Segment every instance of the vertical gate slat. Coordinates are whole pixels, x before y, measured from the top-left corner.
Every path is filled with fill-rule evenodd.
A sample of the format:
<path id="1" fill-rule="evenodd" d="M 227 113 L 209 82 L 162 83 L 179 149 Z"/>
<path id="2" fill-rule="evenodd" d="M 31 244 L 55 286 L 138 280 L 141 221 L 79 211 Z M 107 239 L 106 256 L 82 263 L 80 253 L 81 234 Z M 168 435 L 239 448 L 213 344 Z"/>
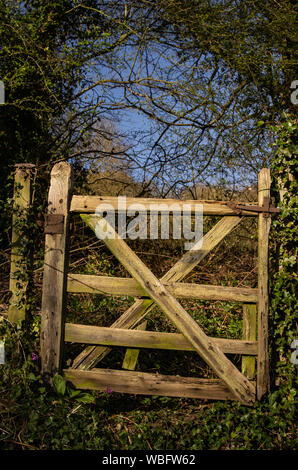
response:
<path id="1" fill-rule="evenodd" d="M 61 358 L 63 339 L 63 315 L 65 307 L 67 279 L 67 265 L 69 210 L 71 200 L 72 184 L 71 166 L 65 162 L 61 162 L 54 165 L 51 174 L 51 181 L 48 198 L 48 214 L 59 214 L 64 216 L 64 220 L 63 233 L 47 233 L 45 237 L 45 250 L 42 303 L 41 334 L 41 350 L 42 372 L 46 379 L 50 380 L 54 375 L 60 371 L 61 363 Z"/>
<path id="2" fill-rule="evenodd" d="M 243 340 L 251 340 L 256 341 L 256 313 L 257 309 L 255 304 L 243 304 Z M 255 374 L 255 368 L 256 362 L 255 357 L 251 356 L 242 356 L 242 373 L 249 379 L 253 379 Z"/>
<path id="3" fill-rule="evenodd" d="M 122 366 L 123 369 L 131 370 L 135 370 L 137 363 L 140 351 L 141 350 L 137 349 L 127 348 L 124 358 Z M 136 330 L 146 330 L 147 324 L 147 320 L 139 324 L 136 328 Z"/>
<path id="4" fill-rule="evenodd" d="M 266 214 L 262 213 L 258 216 L 258 359 L 257 364 L 258 368 L 257 375 L 257 396 L 259 400 L 265 393 L 269 391 L 269 363 L 268 340 L 268 321 L 269 301 L 268 284 L 269 274 L 268 270 L 269 256 L 269 234 L 271 222 L 271 217 L 266 217 Z M 263 207 L 264 198 L 270 198 L 270 187 L 271 183 L 270 172 L 269 168 L 265 168 L 260 171 L 258 181 L 258 204 Z"/>

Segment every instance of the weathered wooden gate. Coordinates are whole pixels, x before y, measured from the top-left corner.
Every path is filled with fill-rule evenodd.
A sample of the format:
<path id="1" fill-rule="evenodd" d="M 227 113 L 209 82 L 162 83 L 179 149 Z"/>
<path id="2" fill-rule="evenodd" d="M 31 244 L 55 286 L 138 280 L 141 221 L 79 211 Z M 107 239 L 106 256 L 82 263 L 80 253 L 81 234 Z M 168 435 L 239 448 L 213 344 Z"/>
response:
<path id="1" fill-rule="evenodd" d="M 269 390 L 268 323 L 268 240 L 272 212 L 279 211 L 270 205 L 270 170 L 265 168 L 260 172 L 258 183 L 258 205 L 211 201 L 191 201 L 127 198 L 127 203 L 140 202 L 146 207 L 162 203 L 175 204 L 189 203 L 193 212 L 198 204 L 203 205 L 203 215 L 222 216 L 221 220 L 204 236 L 201 248 L 188 251 L 160 280 L 155 276 L 117 233 L 113 232 L 115 238 L 107 238 L 103 241 L 131 275 L 132 279 L 76 274 L 68 275 L 68 230 L 70 213 L 77 211 L 93 231 L 100 217 L 95 215 L 96 207 L 103 202 L 109 203 L 117 210 L 117 197 L 83 196 L 72 195 L 72 178 L 70 165 L 63 162 L 55 165 L 52 170 L 45 227 L 45 254 L 42 305 L 41 352 L 43 374 L 50 380 L 56 373 L 63 373 L 64 377 L 78 388 L 101 390 L 105 391 L 108 387 L 116 392 L 136 394 L 192 397 L 192 398 L 237 400 L 246 405 L 250 405 Z M 240 223 L 243 217 L 258 217 L 258 288 L 240 288 L 182 283 L 183 278 Z M 112 346 L 122 346 L 128 348 L 126 355 L 134 363 L 128 368 L 133 369 L 136 361 L 131 357 L 132 348 L 145 348 L 196 351 L 215 372 L 219 379 L 193 378 L 144 373 L 133 370 L 119 370 L 94 368 L 109 352 Z M 90 292 L 111 295 L 129 295 L 135 297 L 135 303 L 112 324 L 111 328 L 64 323 L 66 292 Z M 243 340 L 215 338 L 208 337 L 197 323 L 179 303 L 178 298 L 194 298 L 243 302 Z M 170 333 L 145 331 L 145 323 L 141 322 L 156 303 L 177 328 L 180 333 Z M 72 367 L 61 371 L 62 346 L 64 341 L 89 345 L 74 361 Z M 227 357 L 226 353 L 243 355 L 241 372 Z M 115 230 L 109 225 L 108 231 Z M 257 373 L 255 382 L 255 362 Z"/>

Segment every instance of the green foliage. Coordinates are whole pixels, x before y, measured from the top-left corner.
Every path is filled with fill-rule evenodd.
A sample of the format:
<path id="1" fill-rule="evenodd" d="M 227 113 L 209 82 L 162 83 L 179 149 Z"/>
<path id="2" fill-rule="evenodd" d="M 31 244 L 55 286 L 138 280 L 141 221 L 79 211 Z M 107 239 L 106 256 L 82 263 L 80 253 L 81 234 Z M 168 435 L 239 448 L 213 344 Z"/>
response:
<path id="1" fill-rule="evenodd" d="M 286 191 L 281 205 L 282 213 L 274 219 L 271 234 L 271 295 L 270 320 L 272 391 L 250 409 L 237 403 L 179 399 L 164 397 L 136 397 L 76 390 L 58 374 L 53 379 L 54 388 L 45 383 L 41 374 L 39 357 L 39 289 L 33 288 L 26 302 L 33 307 L 34 313 L 22 330 L 10 324 L 5 316 L 0 315 L 0 337 L 5 343 L 7 363 L 0 367 L 0 449 L 73 449 L 104 450 L 133 449 L 295 449 L 295 409 L 297 366 L 291 363 L 291 341 L 297 337 L 295 318 L 297 307 L 297 122 L 285 115 L 281 123 L 272 130 L 278 135 L 272 169 L 276 201 L 281 185 Z M 44 165 L 59 155 L 65 157 L 81 131 L 82 125 L 59 146 L 55 140 L 66 110 L 70 110 L 74 90 L 80 81 L 85 82 L 82 67 L 92 51 L 103 52 L 109 47 L 109 25 L 96 15 L 88 21 L 84 15 L 84 27 L 80 29 L 82 17 L 74 11 L 68 15 L 72 2 L 58 0 L 53 2 L 31 0 L 27 2 L 15 2 L 15 7 L 10 9 L 11 2 L 1 2 L 2 24 L 0 28 L 0 38 L 4 46 L 0 53 L 1 63 L 1 77 L 5 82 L 9 104 L 1 109 L 0 122 L 1 126 L 3 171 L 0 178 L 1 212 L 12 216 L 11 201 L 6 199 L 12 188 L 11 165 L 17 161 L 29 161 Z M 221 4 L 209 9 L 209 2 L 203 17 L 204 28 L 198 30 L 196 20 L 189 26 L 199 53 L 203 50 L 242 74 L 248 80 L 256 81 L 245 96 L 244 109 L 250 109 L 253 117 L 266 119 L 259 111 L 259 95 L 254 96 L 255 90 L 263 90 L 274 103 L 274 112 L 280 113 L 280 104 L 286 101 L 284 83 L 288 82 L 292 65 L 292 54 L 285 51 L 291 38 L 285 38 L 284 27 L 292 27 L 293 15 L 289 24 L 286 20 L 292 2 L 287 2 L 277 18 L 272 17 L 271 2 L 243 2 L 244 14 L 233 25 L 245 38 L 237 50 L 232 42 L 240 38 L 226 29 L 227 23 L 232 25 L 230 15 L 221 16 Z M 219 301 L 214 311 L 205 301 L 188 306 L 194 316 L 208 333 L 216 336 L 239 337 L 241 332 L 240 311 Z M 67 314 L 72 319 L 79 312 L 88 312 L 81 322 L 98 324 L 96 314 L 100 313 L 107 325 L 134 300 L 123 297 L 116 301 L 96 296 L 92 306 L 87 296 L 72 296 Z M 35 249 L 35 269 L 43 256 L 36 220 L 38 212 L 44 213 L 45 198 L 36 201 L 29 221 L 24 228 L 21 216 L 17 222 L 24 232 L 19 251 L 24 255 Z M 91 252 L 85 272 L 114 274 L 115 267 L 106 253 L 101 252 L 100 262 Z M 270 75 L 272 57 L 283 57 L 271 53 L 274 46 L 284 57 L 285 82 L 280 82 L 280 69 L 274 69 L 276 81 Z M 153 368 L 167 372 L 181 363 L 178 353 L 172 367 L 166 354 L 154 361 Z M 48 181 L 47 177 L 35 186 L 35 194 L 42 194 Z M 208 20 L 219 14 L 216 29 L 210 34 Z M 158 326 L 164 325 L 159 312 L 153 312 L 148 322 L 156 320 Z M 254 25 L 253 4 L 263 13 Z M 193 366 L 187 355 L 183 358 L 186 371 Z M 223 281 L 234 283 L 234 278 L 228 270 Z M 164 2 L 176 7 L 183 6 L 183 2 Z M 7 224 L 3 224 L 5 237 L 9 240 Z M 164 269 L 168 266 L 159 261 L 157 268 Z M 259 131 L 265 127 L 265 121 L 259 121 Z M 27 6 L 21 15 L 19 5 Z M 99 26 L 95 27 L 91 20 L 97 19 Z M 283 29 L 277 39 L 274 32 Z M 20 281 L 24 274 L 21 269 L 18 274 Z M 247 21 L 252 29 L 246 31 Z M 265 67 L 262 59 L 265 51 Z"/>
<path id="2" fill-rule="evenodd" d="M 92 394 L 88 393 L 83 393 L 82 391 L 74 389 L 72 385 L 68 383 L 67 384 L 65 380 L 61 375 L 57 374 L 53 377 L 53 386 L 55 390 L 59 396 L 65 398 L 74 399 L 79 402 L 84 403 L 90 403 L 94 402 L 94 397 Z"/>
<path id="3" fill-rule="evenodd" d="M 0 156 L 2 167 L 0 178 L 0 207 L 2 215 L 0 222 L 1 232 L 7 227 L 6 208 L 5 203 L 8 197 L 12 197 L 12 181 L 9 177 L 15 163 L 32 163 L 37 166 L 38 176 L 44 185 L 41 193 L 36 192 L 36 197 L 41 199 L 47 185 L 43 178 L 53 161 L 63 158 L 69 158 L 71 149 L 82 146 L 86 130 L 91 128 L 93 123 L 92 113 L 78 92 L 85 87 L 87 82 L 87 70 L 92 58 L 105 53 L 111 46 L 109 26 L 105 18 L 93 9 L 97 0 L 86 0 L 85 5 L 91 7 L 87 16 L 81 8 L 75 8 L 73 0 L 56 0 L 52 2 L 45 0 L 30 0 L 24 1 L 0 1 L 1 24 L 0 29 L 0 78 L 5 86 L 5 104 L 0 106 Z"/>
<path id="4" fill-rule="evenodd" d="M 275 196 L 279 198 L 279 190 L 283 191 L 283 198 L 280 202 L 281 212 L 280 216 L 274 219 L 271 234 L 271 241 L 275 249 L 272 253 L 271 261 L 272 267 L 272 273 L 270 286 L 271 294 L 271 321 L 273 364 L 275 364 L 275 378 L 278 382 L 282 400 L 282 406 L 291 406 L 295 398 L 295 388 L 297 388 L 297 365 L 291 363 L 291 351 L 290 346 L 293 339 L 297 338 L 297 319 L 296 315 L 298 310 L 297 295 L 298 286 L 297 271 L 297 255 L 298 189 L 297 177 L 298 157 L 297 147 L 298 135 L 298 123 L 289 115 L 284 114 L 282 121 L 274 128 L 277 134 L 275 158 L 272 165 L 272 172 L 275 184 Z"/>
<path id="5" fill-rule="evenodd" d="M 251 83 L 252 87 L 246 90 L 245 96 L 242 101 L 242 105 L 251 104 L 252 117 L 255 118 L 262 107 L 265 112 L 263 116 L 268 119 L 268 110 L 272 120 L 274 113 L 280 114 L 280 110 L 289 106 L 288 90 L 291 82 L 295 76 L 297 57 L 297 52 L 295 48 L 297 4 L 291 1 L 286 1 L 277 3 L 273 0 L 263 1 L 247 0 L 233 5 L 230 0 L 226 0 L 211 2 L 207 0 L 200 1 L 194 0 L 161 0 L 162 15 L 173 24 L 173 28 L 185 51 L 192 55 L 207 52 L 218 60 L 223 71 L 223 77 L 225 81 L 228 70 L 236 71 L 238 84 L 242 79 Z M 269 112 L 269 95 L 272 105 Z"/>

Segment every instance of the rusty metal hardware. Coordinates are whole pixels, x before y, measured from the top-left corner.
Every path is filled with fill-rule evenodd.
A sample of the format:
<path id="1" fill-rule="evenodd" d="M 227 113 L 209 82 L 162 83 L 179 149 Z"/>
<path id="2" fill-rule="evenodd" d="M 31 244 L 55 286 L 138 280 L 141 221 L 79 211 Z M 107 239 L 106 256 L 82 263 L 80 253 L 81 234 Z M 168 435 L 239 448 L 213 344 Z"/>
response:
<path id="1" fill-rule="evenodd" d="M 63 234 L 64 232 L 64 215 L 62 214 L 47 214 L 45 217 L 44 233 L 47 234 Z"/>
<path id="2" fill-rule="evenodd" d="M 231 201 L 227 202 L 228 207 L 230 207 L 238 216 L 244 210 L 250 212 L 258 212 L 263 213 L 266 218 L 270 216 L 271 213 L 280 213 L 280 209 L 273 206 L 270 206 L 270 198 L 268 197 L 264 197 L 263 205 L 261 206 L 244 205 L 232 203 Z"/>

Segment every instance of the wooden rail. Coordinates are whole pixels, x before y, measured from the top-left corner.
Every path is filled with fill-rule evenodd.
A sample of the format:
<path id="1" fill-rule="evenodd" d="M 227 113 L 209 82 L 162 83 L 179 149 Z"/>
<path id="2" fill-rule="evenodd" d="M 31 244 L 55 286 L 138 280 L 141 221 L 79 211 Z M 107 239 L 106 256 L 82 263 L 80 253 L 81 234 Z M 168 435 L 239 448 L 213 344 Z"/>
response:
<path id="1" fill-rule="evenodd" d="M 72 369 L 64 369 L 63 372 L 66 380 L 70 381 L 78 388 L 104 391 L 111 390 L 114 392 L 149 395 L 154 395 L 219 400 L 234 400 L 235 396 L 231 392 L 224 383 L 217 379 L 211 379 L 189 378 L 166 375 L 106 369 L 93 369 L 90 371 L 83 371 Z"/>
<path id="2" fill-rule="evenodd" d="M 169 333 L 148 331 L 121 329 L 66 323 L 65 326 L 65 341 L 68 342 L 88 344 L 98 344 L 108 346 L 119 346 L 131 348 L 166 349 L 171 350 L 192 351 L 196 350 L 192 344 L 181 334 L 177 333 Z M 216 338 L 210 338 L 224 353 L 231 354 L 257 355 L 257 341 Z"/>
<path id="3" fill-rule="evenodd" d="M 204 215 L 223 216 L 235 216 L 235 210 L 228 206 L 228 201 L 183 200 L 171 199 L 145 198 L 140 198 L 126 197 L 125 201 L 125 208 L 134 204 L 142 205 L 146 211 L 164 213 L 168 213 L 170 209 L 177 211 L 186 210 L 187 205 L 190 213 L 195 213 L 196 208 L 200 210 L 202 209 Z M 72 198 L 70 212 L 89 213 L 94 214 L 99 205 L 104 204 L 109 205 L 116 213 L 119 209 L 119 197 L 99 196 L 84 196 L 74 195 Z M 249 216 L 259 216 L 258 212 L 243 210 L 240 215 Z M 236 202 L 247 207 L 255 205 L 257 203 Z M 124 206 L 121 205 L 121 210 L 123 210 Z"/>

